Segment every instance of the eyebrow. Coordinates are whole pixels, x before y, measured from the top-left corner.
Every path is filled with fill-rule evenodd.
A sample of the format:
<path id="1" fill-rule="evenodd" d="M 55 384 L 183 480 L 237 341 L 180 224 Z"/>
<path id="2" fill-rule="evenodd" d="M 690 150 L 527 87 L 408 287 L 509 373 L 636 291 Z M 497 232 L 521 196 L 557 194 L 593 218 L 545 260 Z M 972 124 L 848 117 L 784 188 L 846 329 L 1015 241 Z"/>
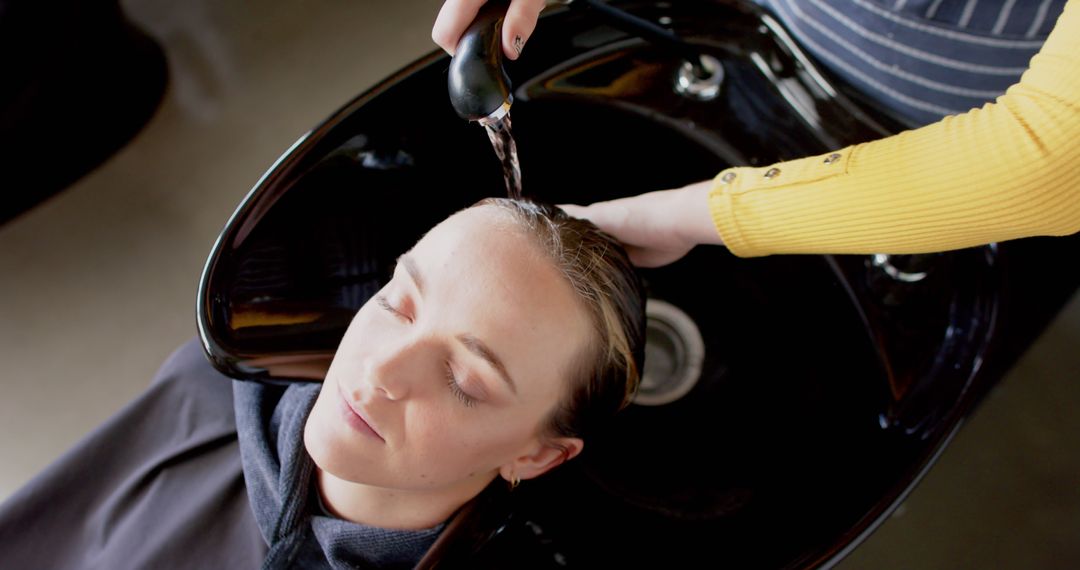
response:
<path id="1" fill-rule="evenodd" d="M 501 378 L 509 387 L 513 393 L 517 394 L 516 385 L 509 375 L 503 363 L 487 345 L 478 338 L 470 334 L 459 334 L 456 338 L 471 352 L 484 360 L 496 370 Z M 423 295 L 423 279 L 415 261 L 406 253 L 398 257 L 397 262 L 403 266 L 414 282 L 419 293 Z"/>
<path id="2" fill-rule="evenodd" d="M 517 395 L 516 386 L 510 377 L 505 367 L 495 354 L 480 339 L 468 334 L 459 334 L 456 338 L 471 352 L 482 358 L 492 366 L 499 374 L 501 378 L 509 387 L 514 394 Z"/>
<path id="3" fill-rule="evenodd" d="M 397 262 L 404 267 L 414 282 L 420 294 L 423 294 L 423 280 L 418 267 L 413 259 L 406 254 L 403 254 L 397 258 Z"/>

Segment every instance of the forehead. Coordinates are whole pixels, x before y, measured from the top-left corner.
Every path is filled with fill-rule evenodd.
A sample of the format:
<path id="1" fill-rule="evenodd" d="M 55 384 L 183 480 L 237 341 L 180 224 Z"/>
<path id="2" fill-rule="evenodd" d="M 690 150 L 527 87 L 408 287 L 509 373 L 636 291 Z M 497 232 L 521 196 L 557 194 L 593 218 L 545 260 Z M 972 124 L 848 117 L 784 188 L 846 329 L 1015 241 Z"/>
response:
<path id="1" fill-rule="evenodd" d="M 589 341 L 591 328 L 585 306 L 551 259 L 534 244 L 531 237 L 508 214 L 490 206 L 481 206 L 459 212 L 434 228 L 409 252 L 423 280 L 425 305 L 431 305 L 441 321 L 455 332 L 475 335 L 491 347 L 517 382 L 528 378 L 538 381 L 566 372 Z"/>
<path id="2" fill-rule="evenodd" d="M 412 256 L 446 256 L 441 259 L 428 259 L 429 264 L 433 261 L 441 270 L 460 271 L 463 267 L 483 271 L 485 279 L 503 281 L 518 273 L 525 272 L 559 274 L 553 263 L 539 248 L 525 230 L 510 214 L 492 206 L 478 206 L 461 211 L 451 216 L 433 228 L 413 247 Z"/>

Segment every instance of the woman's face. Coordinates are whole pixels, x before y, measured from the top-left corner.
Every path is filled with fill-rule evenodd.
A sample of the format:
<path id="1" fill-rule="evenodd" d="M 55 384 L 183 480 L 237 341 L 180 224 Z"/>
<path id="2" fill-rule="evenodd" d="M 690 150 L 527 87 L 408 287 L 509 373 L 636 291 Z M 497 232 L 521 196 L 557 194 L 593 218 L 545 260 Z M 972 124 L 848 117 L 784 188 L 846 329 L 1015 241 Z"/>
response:
<path id="1" fill-rule="evenodd" d="M 434 228 L 398 261 L 392 280 L 355 315 L 338 349 L 305 429 L 305 445 L 318 466 L 336 477 L 361 484 L 400 489 L 477 488 L 498 475 L 528 479 L 557 464 L 562 453 L 552 443 L 567 445 L 572 454 L 581 449 L 580 439 L 549 440 L 543 433 L 545 421 L 568 389 L 568 374 L 580 361 L 590 343 L 591 329 L 587 316 L 574 291 L 550 261 L 494 207 L 486 206 L 461 211 Z"/>

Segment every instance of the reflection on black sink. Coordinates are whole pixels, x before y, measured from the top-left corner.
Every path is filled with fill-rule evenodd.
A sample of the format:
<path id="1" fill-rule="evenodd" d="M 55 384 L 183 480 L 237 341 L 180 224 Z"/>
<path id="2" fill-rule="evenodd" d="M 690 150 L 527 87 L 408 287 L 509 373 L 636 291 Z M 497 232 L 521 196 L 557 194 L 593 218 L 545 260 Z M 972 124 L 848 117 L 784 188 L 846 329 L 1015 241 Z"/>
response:
<path id="1" fill-rule="evenodd" d="M 811 567 L 837 558 L 898 504 L 993 378 L 978 377 L 999 316 L 1001 260 L 997 248 L 990 247 L 921 258 L 790 256 L 740 260 L 720 248 L 700 248 L 670 267 L 642 272 L 651 298 L 676 306 L 695 323 L 705 344 L 701 375 L 689 393 L 665 406 L 633 406 L 576 462 L 515 492 L 512 524 L 485 549 L 494 567 L 641 567 Z M 200 289 L 199 328 L 214 365 L 229 374 L 271 381 L 321 377 L 352 315 L 388 278 L 394 259 L 439 220 L 481 198 L 503 193 L 501 170 L 483 130 L 458 119 L 445 96 L 447 58 L 433 54 L 349 104 L 290 149 L 256 186 L 228 223 L 209 259 Z M 881 135 L 882 126 L 834 93 L 767 19 L 751 8 L 719 3 L 623 5 L 646 18 L 669 17 L 675 29 L 722 62 L 727 78 L 716 101 L 692 101 L 672 91 L 673 77 L 681 62 L 573 12 L 551 14 L 524 58 L 509 69 L 517 89 L 512 111 L 526 194 L 552 202 L 583 203 L 677 186 L 711 176 L 729 164 L 757 164 L 814 153 Z M 514 547 L 515 529 L 538 537 L 548 550 L 532 558 Z"/>

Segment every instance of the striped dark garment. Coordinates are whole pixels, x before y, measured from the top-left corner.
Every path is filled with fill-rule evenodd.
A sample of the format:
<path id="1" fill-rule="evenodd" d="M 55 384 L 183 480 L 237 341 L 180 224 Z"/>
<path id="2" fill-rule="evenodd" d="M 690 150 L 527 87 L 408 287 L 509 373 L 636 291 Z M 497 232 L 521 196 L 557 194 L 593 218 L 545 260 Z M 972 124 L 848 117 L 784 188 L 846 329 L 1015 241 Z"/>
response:
<path id="1" fill-rule="evenodd" d="M 996 98 L 1019 79 L 1053 27 L 1067 0 L 756 0 L 775 14 L 800 44 L 822 64 L 881 107 L 913 126 L 934 122 L 947 115 L 966 112 Z"/>

